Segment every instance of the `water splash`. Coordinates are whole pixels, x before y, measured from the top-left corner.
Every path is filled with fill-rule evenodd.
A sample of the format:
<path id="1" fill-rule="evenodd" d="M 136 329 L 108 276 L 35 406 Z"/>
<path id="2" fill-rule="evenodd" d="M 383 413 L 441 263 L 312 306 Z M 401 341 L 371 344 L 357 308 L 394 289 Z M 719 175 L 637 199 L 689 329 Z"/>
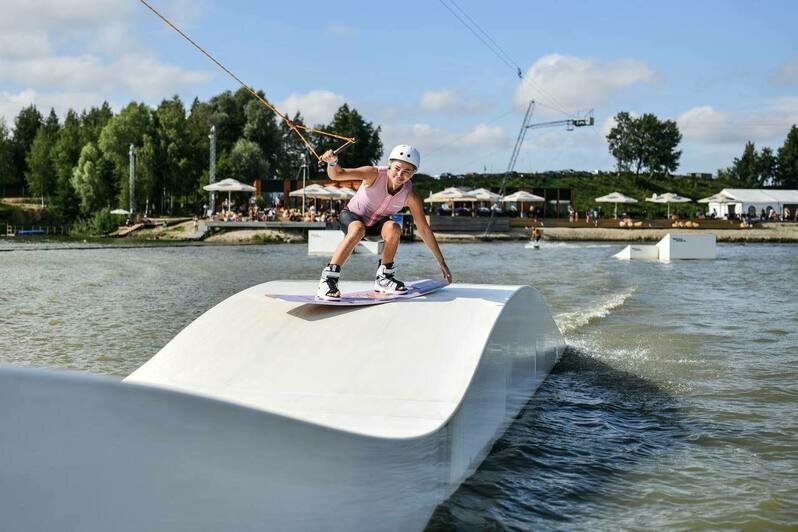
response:
<path id="1" fill-rule="evenodd" d="M 636 287 L 630 287 L 623 291 L 609 296 L 599 302 L 596 306 L 583 310 L 561 313 L 554 316 L 555 321 L 559 327 L 563 334 L 569 334 L 577 330 L 593 321 L 606 317 L 612 310 L 622 306 L 627 299 L 635 292 Z"/>

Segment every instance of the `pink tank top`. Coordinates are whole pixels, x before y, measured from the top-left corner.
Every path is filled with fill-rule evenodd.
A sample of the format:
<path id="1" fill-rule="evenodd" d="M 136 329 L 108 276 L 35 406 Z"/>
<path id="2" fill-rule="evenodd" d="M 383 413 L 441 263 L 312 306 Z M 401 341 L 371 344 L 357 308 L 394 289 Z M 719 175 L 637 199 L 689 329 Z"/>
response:
<path id="1" fill-rule="evenodd" d="M 361 185 L 353 198 L 349 201 L 347 208 L 354 213 L 364 218 L 366 227 L 371 226 L 381 219 L 397 213 L 405 207 L 408 196 L 412 191 L 412 181 L 405 182 L 401 189 L 392 196 L 388 191 L 388 167 L 378 167 L 378 178 L 369 186 Z"/>

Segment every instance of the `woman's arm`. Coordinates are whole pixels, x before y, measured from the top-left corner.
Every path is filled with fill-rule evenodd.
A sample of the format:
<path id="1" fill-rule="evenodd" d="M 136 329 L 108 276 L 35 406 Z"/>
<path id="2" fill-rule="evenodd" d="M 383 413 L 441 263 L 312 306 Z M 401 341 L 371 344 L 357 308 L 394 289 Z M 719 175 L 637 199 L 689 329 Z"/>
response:
<path id="1" fill-rule="evenodd" d="M 373 166 L 364 166 L 357 168 L 349 169 L 343 168 L 337 165 L 337 157 L 332 150 L 329 150 L 322 155 L 321 160 L 328 164 L 327 169 L 327 173 L 329 178 L 335 181 L 347 181 L 362 180 L 368 186 L 372 184 L 378 175 L 378 169 Z"/>
<path id="2" fill-rule="evenodd" d="M 441 271 L 445 279 L 450 283 L 452 282 L 452 276 L 439 247 L 435 236 L 426 220 L 423 208 L 423 204 L 417 195 L 413 191 L 408 197 L 407 204 L 410 209 L 419 234 L 422 240 L 432 252 L 439 263 Z"/>

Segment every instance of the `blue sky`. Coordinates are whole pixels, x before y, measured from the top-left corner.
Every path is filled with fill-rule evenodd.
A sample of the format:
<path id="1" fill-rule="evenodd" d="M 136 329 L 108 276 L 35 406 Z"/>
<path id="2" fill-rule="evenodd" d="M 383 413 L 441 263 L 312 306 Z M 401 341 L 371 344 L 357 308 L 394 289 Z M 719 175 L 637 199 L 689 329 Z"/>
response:
<path id="1" fill-rule="evenodd" d="M 151 0 L 153 4 L 249 84 L 261 90 L 286 113 L 300 109 L 311 121 L 326 122 L 341 103 L 346 101 L 382 130 L 386 153 L 395 142 L 414 143 L 421 149 L 424 172 L 502 171 L 506 166 L 528 99 L 539 101 L 532 121 L 557 120 L 593 107 L 597 126 L 569 132 L 562 127 L 529 131 L 517 165 L 517 170 L 610 169 L 613 163 L 604 138 L 617 111 L 650 112 L 677 121 L 684 136 L 680 171 L 713 171 L 730 163 L 748 140 L 778 148 L 792 123 L 798 123 L 798 3 L 785 1 L 749 2 L 494 2 L 454 0 L 501 46 L 526 75 L 523 82 L 438 1 L 372 2 L 290 2 Z M 195 96 L 204 99 L 237 85 L 135 0 L 117 2 L 106 0 L 2 0 L 3 17 L 0 21 L 0 113 L 9 124 L 22 105 L 31 103 L 60 112 L 108 101 L 117 109 L 133 99 L 154 105 L 176 93 L 189 103 Z"/>

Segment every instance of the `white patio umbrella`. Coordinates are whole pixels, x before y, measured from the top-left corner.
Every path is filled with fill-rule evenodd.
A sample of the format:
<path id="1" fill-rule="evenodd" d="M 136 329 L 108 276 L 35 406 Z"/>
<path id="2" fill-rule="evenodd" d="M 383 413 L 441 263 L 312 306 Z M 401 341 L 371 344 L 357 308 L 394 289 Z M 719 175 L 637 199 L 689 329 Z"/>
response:
<path id="1" fill-rule="evenodd" d="M 351 199 L 356 193 L 356 191 L 348 187 L 341 187 L 337 189 L 342 193 L 346 195 L 346 198 Z"/>
<path id="2" fill-rule="evenodd" d="M 660 204 L 664 203 L 667 204 L 667 215 L 670 219 L 670 203 L 686 203 L 694 201 L 689 198 L 678 195 L 673 193 L 668 192 L 660 195 L 655 194 L 650 198 L 646 198 L 646 202 L 660 203 Z"/>
<path id="3" fill-rule="evenodd" d="M 625 195 L 619 192 L 612 192 L 610 194 L 596 198 L 595 199 L 596 202 L 605 203 L 614 203 L 614 218 L 617 219 L 617 204 L 619 203 L 628 204 L 635 203 L 639 202 L 635 199 Z"/>
<path id="4" fill-rule="evenodd" d="M 523 203 L 530 202 L 545 202 L 545 198 L 533 194 L 526 191 L 521 190 L 511 194 L 503 197 L 500 201 L 507 203 L 513 202 L 514 203 L 521 203 L 521 217 L 524 217 Z"/>
<path id="5" fill-rule="evenodd" d="M 725 205 L 733 203 L 739 203 L 739 201 L 724 194 L 720 193 L 717 193 L 713 195 L 699 200 L 697 202 L 706 204 L 713 203 L 720 205 Z"/>
<path id="6" fill-rule="evenodd" d="M 230 208 L 231 203 L 230 198 L 232 192 L 254 192 L 256 191 L 255 187 L 240 182 L 232 178 L 228 178 L 218 182 L 204 186 L 203 189 L 212 192 L 228 192 L 228 211 Z"/>
<path id="7" fill-rule="evenodd" d="M 111 211 L 110 210 L 110 214 L 119 215 L 128 215 L 131 213 L 130 212 L 124 209 L 119 208 Z"/>
<path id="8" fill-rule="evenodd" d="M 699 203 L 716 203 L 723 204 L 734 203 L 738 203 L 739 201 L 729 197 L 721 193 L 718 193 L 711 196 L 698 200 Z"/>
<path id="9" fill-rule="evenodd" d="M 305 197 L 315 199 L 330 199 L 335 197 L 339 194 L 333 192 L 322 186 L 317 184 L 310 184 L 305 187 L 290 192 L 289 197 Z"/>
<path id="10" fill-rule="evenodd" d="M 480 189 L 475 189 L 468 192 L 468 195 L 475 197 L 479 201 L 483 201 L 494 202 L 498 201 L 501 197 L 500 195 L 489 190 L 484 188 L 478 188 Z"/>
<path id="11" fill-rule="evenodd" d="M 445 203 L 457 201 L 471 202 L 478 201 L 477 198 L 455 187 L 450 187 L 448 188 L 433 194 L 423 200 L 426 203 Z M 454 209 L 452 209 L 451 215 L 454 216 Z"/>

